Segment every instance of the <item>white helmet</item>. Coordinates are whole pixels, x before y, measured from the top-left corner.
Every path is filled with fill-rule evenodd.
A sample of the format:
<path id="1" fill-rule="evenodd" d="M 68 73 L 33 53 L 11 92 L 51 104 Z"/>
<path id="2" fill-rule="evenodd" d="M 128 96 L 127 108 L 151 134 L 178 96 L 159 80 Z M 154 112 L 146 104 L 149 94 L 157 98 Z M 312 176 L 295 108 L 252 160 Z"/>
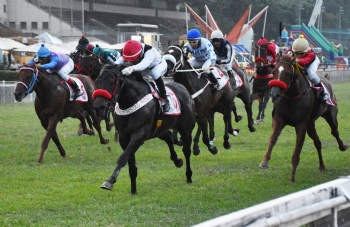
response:
<path id="1" fill-rule="evenodd" d="M 211 35 L 211 39 L 217 38 L 218 39 L 223 39 L 223 34 L 220 30 L 216 30 L 212 32 Z"/>
<path id="2" fill-rule="evenodd" d="M 300 35 L 299 38 L 294 41 L 292 47 L 293 52 L 307 52 L 309 49 L 309 44 L 307 40 L 305 39 L 303 35 Z"/>

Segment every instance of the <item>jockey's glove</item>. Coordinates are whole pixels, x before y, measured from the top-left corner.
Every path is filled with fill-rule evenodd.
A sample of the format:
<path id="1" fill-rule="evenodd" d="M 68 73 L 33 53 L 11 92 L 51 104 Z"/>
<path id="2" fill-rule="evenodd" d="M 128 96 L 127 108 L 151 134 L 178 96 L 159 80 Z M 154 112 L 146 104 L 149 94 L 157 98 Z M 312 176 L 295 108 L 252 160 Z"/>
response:
<path id="1" fill-rule="evenodd" d="M 123 75 L 128 76 L 134 71 L 134 67 L 132 66 L 128 66 L 130 67 L 127 67 L 121 71 Z"/>

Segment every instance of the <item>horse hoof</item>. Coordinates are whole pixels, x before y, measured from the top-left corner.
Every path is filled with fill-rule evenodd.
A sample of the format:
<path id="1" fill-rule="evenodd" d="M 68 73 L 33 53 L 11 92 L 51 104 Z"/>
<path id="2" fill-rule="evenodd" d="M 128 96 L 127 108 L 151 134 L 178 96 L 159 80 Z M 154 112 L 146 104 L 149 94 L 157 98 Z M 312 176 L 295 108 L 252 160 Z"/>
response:
<path id="1" fill-rule="evenodd" d="M 82 136 L 83 134 L 83 130 L 82 129 L 77 131 L 77 136 Z"/>
<path id="2" fill-rule="evenodd" d="M 183 146 L 183 144 L 182 140 L 174 140 L 174 144 L 178 145 L 179 146 Z"/>
<path id="3" fill-rule="evenodd" d="M 268 162 L 261 162 L 259 166 L 259 168 L 266 169 L 268 169 Z"/>
<path id="4" fill-rule="evenodd" d="M 105 138 L 102 142 L 101 140 L 101 144 L 108 144 L 109 143 L 109 139 L 107 139 Z"/>
<path id="5" fill-rule="evenodd" d="M 259 125 L 261 123 L 259 122 L 261 121 L 257 120 L 253 122 L 255 123 L 253 124 Z"/>
<path id="6" fill-rule="evenodd" d="M 223 145 L 225 149 L 230 149 L 231 147 L 231 143 L 227 142 L 223 142 L 225 143 Z"/>
<path id="7" fill-rule="evenodd" d="M 217 154 L 218 153 L 218 149 L 216 147 L 212 146 L 211 146 L 209 150 L 213 155 Z"/>
<path id="8" fill-rule="evenodd" d="M 344 151 L 348 149 L 348 145 L 347 144 L 343 144 L 343 146 L 339 146 L 339 149 L 342 151 Z"/>
<path id="9" fill-rule="evenodd" d="M 174 162 L 175 166 L 179 168 L 183 166 L 183 160 L 180 158 L 179 158 Z"/>
<path id="10" fill-rule="evenodd" d="M 112 190 L 113 188 L 113 184 L 110 184 L 112 183 L 105 181 L 107 182 L 105 182 L 101 185 L 101 189 Z"/>
<path id="11" fill-rule="evenodd" d="M 198 147 L 197 149 L 193 148 L 193 154 L 196 156 L 200 154 L 200 150 Z"/>
<path id="12" fill-rule="evenodd" d="M 260 119 L 259 121 L 263 123 L 265 122 L 264 119 Z"/>
<path id="13" fill-rule="evenodd" d="M 256 130 L 256 128 L 254 126 L 250 126 L 249 128 L 250 132 L 255 132 Z"/>
<path id="14" fill-rule="evenodd" d="M 235 117 L 235 122 L 238 122 L 242 120 L 243 118 L 243 116 L 242 115 L 238 115 L 236 119 Z"/>

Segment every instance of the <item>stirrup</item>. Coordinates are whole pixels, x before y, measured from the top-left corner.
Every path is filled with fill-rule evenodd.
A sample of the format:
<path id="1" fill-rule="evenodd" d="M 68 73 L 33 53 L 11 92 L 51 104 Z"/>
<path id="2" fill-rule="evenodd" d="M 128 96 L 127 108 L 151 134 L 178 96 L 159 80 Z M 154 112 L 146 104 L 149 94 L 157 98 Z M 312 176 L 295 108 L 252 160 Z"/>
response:
<path id="1" fill-rule="evenodd" d="M 321 95 L 323 101 L 327 101 L 329 98 L 328 94 L 326 93 L 322 94 Z"/>
<path id="2" fill-rule="evenodd" d="M 83 95 L 83 94 L 80 89 L 76 91 L 74 91 L 74 99 L 76 99 L 81 96 Z"/>
<path id="3" fill-rule="evenodd" d="M 170 108 L 169 102 L 166 102 L 163 106 L 162 104 L 163 110 L 163 112 L 169 112 Z"/>

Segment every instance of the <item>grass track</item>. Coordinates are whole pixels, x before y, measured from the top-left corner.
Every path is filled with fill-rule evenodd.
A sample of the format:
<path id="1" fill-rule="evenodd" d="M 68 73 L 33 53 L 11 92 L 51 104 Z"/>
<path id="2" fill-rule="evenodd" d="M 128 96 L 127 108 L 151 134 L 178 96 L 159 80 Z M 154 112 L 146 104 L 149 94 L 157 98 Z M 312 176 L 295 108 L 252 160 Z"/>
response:
<path id="1" fill-rule="evenodd" d="M 296 184 L 289 183 L 291 171 L 291 158 L 295 143 L 295 128 L 285 127 L 273 151 L 269 169 L 263 170 L 258 168 L 267 148 L 271 131 L 271 114 L 272 104 L 269 102 L 266 112 L 266 122 L 256 126 L 257 131 L 251 134 L 247 127 L 247 121 L 242 102 L 238 99 L 237 106 L 239 113 L 244 115 L 244 119 L 234 126 L 242 130 L 238 137 L 229 137 L 233 147 L 227 151 L 223 147 L 222 115 L 216 113 L 216 138 L 214 142 L 220 152 L 214 156 L 201 144 L 201 155 L 192 157 L 193 184 L 186 184 L 185 168 L 176 168 L 172 162 L 165 143 L 157 139 L 146 142 L 136 153 L 138 172 L 137 185 L 138 193 L 135 197 L 130 195 L 130 182 L 127 167 L 123 168 L 112 191 L 101 190 L 100 186 L 110 175 L 114 169 L 117 158 L 122 153 L 118 143 L 111 142 L 107 145 L 100 145 L 97 136 L 75 136 L 79 120 L 68 118 L 58 125 L 58 132 L 61 142 L 67 153 L 67 157 L 63 160 L 52 140 L 41 164 L 36 163 L 40 150 L 41 142 L 45 133 L 35 113 L 33 104 L 0 104 L 0 226 L 180 226 L 188 226 L 288 194 L 350 174 L 350 151 L 340 152 L 325 120 L 321 118 L 316 123 L 318 133 L 323 145 L 323 153 L 326 171 L 319 173 L 317 153 L 310 138 L 306 139 L 296 177 Z M 333 84 L 337 98 L 339 110 L 338 117 L 340 136 L 346 143 L 350 143 L 350 104 L 348 100 L 350 83 Z M 112 141 L 113 133 L 104 131 L 104 135 Z M 257 116 L 257 103 L 253 103 L 254 115 Z M 178 155 L 183 158 L 180 146 L 176 148 Z"/>

